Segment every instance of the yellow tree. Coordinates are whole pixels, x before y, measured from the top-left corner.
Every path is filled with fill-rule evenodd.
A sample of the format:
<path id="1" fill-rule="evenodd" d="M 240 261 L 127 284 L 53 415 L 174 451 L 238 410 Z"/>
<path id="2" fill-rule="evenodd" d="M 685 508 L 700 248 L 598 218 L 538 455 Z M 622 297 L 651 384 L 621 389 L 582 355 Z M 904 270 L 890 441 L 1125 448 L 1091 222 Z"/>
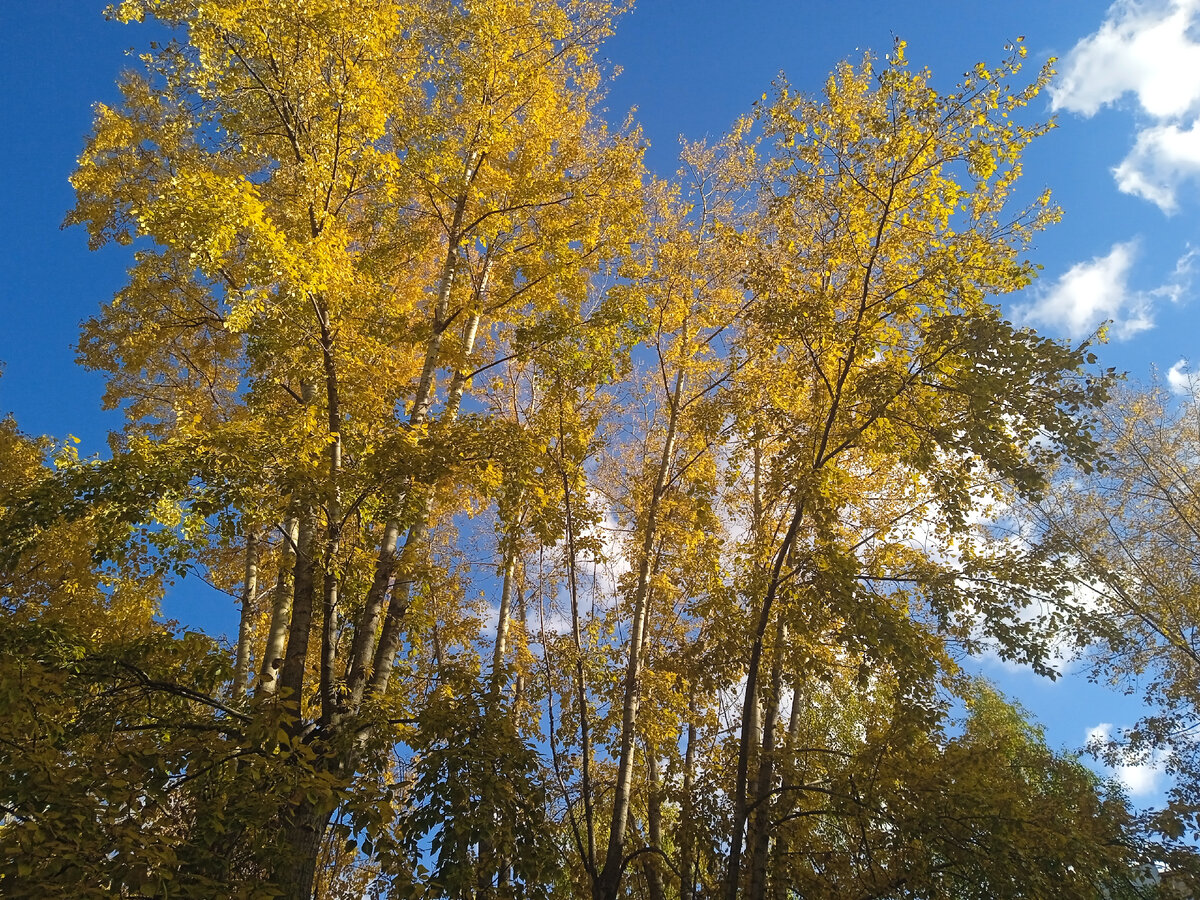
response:
<path id="1" fill-rule="evenodd" d="M 641 349 L 648 354 L 628 410 L 636 435 L 625 454 L 614 453 L 603 471 L 608 473 L 606 499 L 621 511 L 616 523 L 630 534 L 629 546 L 622 550 L 631 570 L 617 610 L 629 635 L 620 652 L 625 668 L 618 690 L 620 715 L 614 748 L 615 778 L 607 845 L 602 858 L 594 862 L 594 896 L 616 898 L 627 863 L 626 833 L 633 794 L 635 750 L 639 737 L 644 741 L 647 764 L 654 773 L 659 744 L 673 739 L 661 718 L 656 724 L 660 734 L 648 739 L 638 720 L 644 696 L 662 713 L 673 705 L 663 689 L 648 691 L 643 672 L 650 659 L 678 649 L 682 633 L 668 640 L 669 622 L 680 620 L 689 599 L 672 585 L 703 581 L 705 569 L 714 570 L 717 516 L 711 505 L 717 493 L 715 456 L 723 441 L 724 423 L 713 402 L 731 377 L 721 336 L 731 325 L 742 301 L 736 241 L 729 240 L 744 212 L 749 161 L 745 158 L 739 132 L 712 147 L 698 144 L 683 148 L 682 197 L 672 190 L 660 199 L 653 235 L 651 268 L 638 287 L 645 294 L 649 333 Z M 653 853 L 661 853 L 661 827 L 655 813 L 647 823 Z M 645 859 L 653 893 L 661 896 L 658 858 Z M 651 795 L 662 789 L 650 784 Z"/>
<path id="2" fill-rule="evenodd" d="M 773 635 L 779 661 L 791 617 L 799 619 L 823 594 L 835 607 L 844 643 L 863 637 L 886 654 L 886 635 L 872 624 L 872 617 L 897 620 L 902 632 L 952 621 L 967 602 L 962 580 L 938 574 L 937 564 L 916 575 L 900 531 L 915 518 L 927 519 L 943 546 L 954 544 L 982 499 L 1006 489 L 1035 491 L 1051 453 L 1088 450 L 1088 431 L 1071 414 L 1093 400 L 1092 386 L 1081 374 L 1086 355 L 1012 328 L 989 298 L 1026 286 L 1035 267 L 1022 257 L 1032 234 L 1058 216 L 1045 194 L 1011 213 L 1022 149 L 1047 127 L 1019 125 L 1019 113 L 1046 83 L 1048 69 L 1025 88 L 1011 86 L 1024 48 L 993 71 L 979 64 L 954 93 L 939 94 L 926 71 L 911 70 L 899 41 L 884 67 L 841 65 L 828 81 L 823 100 L 804 98 L 784 82 L 760 111 L 769 149 L 762 176 L 764 233 L 746 279 L 753 297 L 737 341 L 745 359 L 732 407 L 750 444 L 767 443 L 766 484 L 779 501 L 765 526 L 759 565 L 748 572 L 745 590 L 751 622 L 726 878 L 726 896 L 763 897 L 778 728 L 780 668 L 764 669 Z M 855 511 L 861 480 L 880 472 L 908 494 L 880 524 Z M 867 564 L 839 530 L 859 518 L 866 529 L 855 541 L 896 546 L 893 556 L 875 553 L 880 568 Z M 869 594 L 859 587 L 885 579 L 909 580 L 913 588 Z M 751 808 L 758 810 L 750 840 L 753 864 L 744 883 L 742 855 Z M 1012 614 L 982 589 L 974 608 Z M 1016 568 L 994 575 L 997 582 L 1021 580 Z M 931 613 L 919 624 L 920 597 Z"/>
<path id="3" fill-rule="evenodd" d="M 939 740 L 945 692 L 957 689 L 949 642 L 973 640 L 980 617 L 1014 656 L 1037 661 L 1037 647 L 1014 613 L 1044 567 L 974 525 L 987 501 L 1038 490 L 1049 456 L 1091 449 L 1081 411 L 1104 389 L 1081 373 L 1088 356 L 1004 323 L 990 298 L 1028 283 L 1027 240 L 1056 214 L 1044 196 L 1008 213 L 1023 147 L 1044 129 L 1013 124 L 1045 80 L 1013 89 L 1018 57 L 941 95 L 903 59 L 838 68 L 819 102 L 786 87 L 723 142 L 685 148 L 681 185 L 644 184 L 637 130 L 610 132 L 598 117 L 603 76 L 595 51 L 625 4 L 608 0 L 215 0 L 123 0 L 118 18 L 157 17 L 174 35 L 122 81 L 123 101 L 101 108 L 76 174 L 74 223 L 135 250 L 128 286 L 85 327 L 80 356 L 109 377 L 108 402 L 129 415 L 110 460 L 41 465 L 42 446 L 0 429 L 0 456 L 29 486 L 0 482 L 0 594 L 23 620 L 0 639 L 18 652 L 7 670 L 47 686 L 49 732 L 37 725 L 38 709 L 12 700 L 6 747 L 34 747 L 36 779 L 5 749 L 0 787 L 29 821 L 0 823 L 4 845 L 36 849 L 43 828 L 84 817 L 123 842 L 79 869 L 99 892 L 309 896 L 364 889 L 378 875 L 399 896 L 671 895 L 766 893 L 840 869 L 838 884 L 878 889 L 917 877 L 936 894 L 935 857 L 960 845 L 912 796 L 977 803 L 989 748 L 1000 743 L 1054 775 L 1057 764 L 1001 713 L 992 714 L 949 787 L 930 774 L 953 755 Z M 169 567 L 199 568 L 243 604 L 234 654 L 197 635 L 174 636 L 148 620 Z M 9 893 L 65 877 L 52 849 L 0 870 Z M 89 760 L 119 773 L 95 791 L 82 774 L 57 787 L 45 773 Z M 1024 814 L 1053 791 L 1033 782 L 992 805 Z M 1085 811 L 1095 787 L 1066 766 L 1061 795 Z M 48 599 L 68 584 L 88 599 L 75 615 Z M 864 873 L 846 827 L 887 865 Z M 69 652 L 64 663 L 32 649 L 44 631 Z M 1041 863 L 1109 859 L 1057 846 Z M 954 871 L 983 884 L 996 875 L 959 858 Z M 907 769 L 895 750 L 908 742 L 921 757 Z"/>
<path id="4" fill-rule="evenodd" d="M 139 247 L 129 285 L 85 332 L 84 361 L 112 373 L 109 402 L 130 404 L 129 445 L 179 447 L 181 465 L 220 481 L 245 550 L 245 603 L 254 602 L 251 580 L 274 584 L 271 609 L 259 615 L 257 695 L 278 697 L 287 745 L 314 754 L 328 785 L 282 810 L 285 833 L 297 856 L 275 872 L 290 895 L 307 896 L 325 824 L 357 767 L 362 735 L 406 714 L 387 690 L 430 541 L 437 487 L 480 452 L 483 421 L 454 425 L 473 388 L 472 374 L 588 326 L 590 285 L 630 241 L 641 201 L 637 135 L 610 135 L 595 116 L 601 74 L 593 56 L 621 5 L 603 1 L 438 4 L 384 0 L 363 4 L 128 0 L 115 8 L 123 21 L 152 15 L 176 31 L 177 39 L 145 56 L 146 72 L 124 76 L 120 106 L 98 108 L 95 129 L 73 180 L 79 199 L 69 221 L 87 224 L 95 245 L 113 239 Z M 236 692 L 244 690 L 247 661 L 240 664 Z"/>

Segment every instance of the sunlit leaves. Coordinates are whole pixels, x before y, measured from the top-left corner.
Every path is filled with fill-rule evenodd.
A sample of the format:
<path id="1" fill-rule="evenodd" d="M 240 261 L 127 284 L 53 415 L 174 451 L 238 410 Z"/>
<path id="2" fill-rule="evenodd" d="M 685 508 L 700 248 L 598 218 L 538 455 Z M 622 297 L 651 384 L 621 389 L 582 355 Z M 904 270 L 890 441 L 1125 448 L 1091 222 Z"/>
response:
<path id="1" fill-rule="evenodd" d="M 1033 277 L 1028 240 L 1057 215 L 1045 194 L 1014 211 L 1021 152 L 1046 126 L 1017 124 L 1047 75 L 1017 85 L 1019 53 L 945 93 L 903 56 L 838 66 L 818 99 L 783 83 L 723 139 L 685 146 L 675 182 L 645 176 L 640 132 L 598 118 L 607 74 L 596 49 L 626 5 L 605 0 L 366 0 L 124 0 L 111 13 L 125 22 L 155 16 L 175 38 L 145 54 L 114 105 L 100 107 L 72 184 L 93 244 L 134 244 L 128 285 L 84 327 L 79 357 L 108 378 L 105 402 L 127 414 L 107 460 L 59 449 L 0 428 L 0 534 L 14 678 L 35 686 L 39 701 L 6 695 L 14 745 L 71 778 L 14 777 L 6 787 L 28 821 L 0 824 L 0 837 L 32 846 L 46 810 L 87 809 L 86 873 L 51 868 L 59 844 L 15 877 L 78 878 L 146 893 L 331 895 L 387 888 L 395 896 L 700 894 L 730 883 L 731 824 L 751 812 L 749 886 L 881 895 L 904 884 L 938 898 L 951 878 L 1004 895 L 1071 864 L 1084 883 L 1111 858 L 1099 846 L 1124 827 L 1120 803 L 1092 815 L 1097 787 L 993 696 L 958 681 L 955 651 L 989 633 L 1008 655 L 1040 665 L 1044 651 L 1024 610 L 1030 589 L 1059 590 L 1045 559 L 996 540 L 995 511 L 1044 489 L 1048 465 L 1065 454 L 1087 467 L 1093 439 L 1082 416 L 1107 389 L 1086 350 L 1049 342 L 1002 320 L 995 302 Z M 256 680 L 239 685 L 223 648 L 154 623 L 155 602 L 171 577 L 187 571 L 238 598 Z M 1034 828 L 1035 839 L 1004 831 L 990 845 L 1013 865 L 981 865 L 963 850 L 989 838 L 959 820 L 971 810 Z M 1043 841 L 1049 807 L 1080 822 L 1080 846 Z M 977 704 L 961 739 L 944 737 L 948 694 Z M 989 791 L 1003 766 L 1032 775 Z M 88 765 L 114 774 L 87 789 Z"/>

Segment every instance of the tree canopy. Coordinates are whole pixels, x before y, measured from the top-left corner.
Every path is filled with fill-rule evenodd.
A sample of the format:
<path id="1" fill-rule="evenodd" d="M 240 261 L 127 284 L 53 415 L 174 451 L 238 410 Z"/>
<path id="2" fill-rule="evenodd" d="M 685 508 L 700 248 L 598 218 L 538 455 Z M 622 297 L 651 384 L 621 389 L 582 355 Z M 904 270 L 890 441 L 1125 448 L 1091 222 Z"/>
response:
<path id="1" fill-rule="evenodd" d="M 1098 749 L 1113 764 L 1159 760 L 1174 778 L 1166 807 L 1150 814 L 1150 826 L 1165 845 L 1162 855 L 1189 857 L 1200 832 L 1200 808 L 1196 801 L 1200 777 L 1200 761 L 1194 736 L 1200 724 L 1200 656 L 1197 651 L 1197 509 L 1193 474 L 1198 460 L 1197 399 L 1194 393 L 1175 401 L 1160 385 L 1142 389 L 1124 387 L 1097 414 L 1102 442 L 1102 464 L 1087 472 L 1071 469 L 1056 480 L 1059 488 L 1042 498 L 1030 518 L 1039 525 L 1038 538 L 1076 586 L 1068 622 L 1078 643 L 1089 647 L 1093 677 L 1141 694 L 1146 713 L 1141 722 Z"/>
<path id="2" fill-rule="evenodd" d="M 8 896 L 459 897 L 1111 897 L 1134 895 L 1142 838 L 1121 796 L 1074 759 L 1053 752 L 1020 710 L 960 670 L 961 653 L 990 640 L 1008 657 L 1044 670 L 1046 647 L 1031 600 L 1071 598 L 1075 576 L 1055 555 L 995 539 L 994 512 L 1042 497 L 1061 460 L 1088 471 L 1098 452 L 1091 412 L 1111 388 L 1087 347 L 1054 342 L 1004 320 L 997 299 L 1031 282 L 1030 239 L 1059 215 L 1047 193 L 1028 197 L 1019 184 L 1021 152 L 1048 129 L 1026 114 L 1050 74 L 1022 75 L 1023 47 L 944 92 L 896 46 L 839 67 L 816 98 L 781 80 L 720 140 L 685 145 L 674 179 L 646 172 L 638 127 L 601 117 L 607 72 L 597 52 L 626 6 L 606 0 L 218 0 L 122 0 L 110 13 L 125 22 L 154 17 L 172 34 L 122 77 L 120 103 L 97 106 L 68 221 L 132 254 L 127 285 L 82 327 L 80 361 L 107 377 L 106 401 L 126 418 L 103 460 L 0 425 L 0 847 L 0 890 Z M 186 570 L 239 598 L 241 627 L 232 645 L 157 619 L 158 600 Z"/>

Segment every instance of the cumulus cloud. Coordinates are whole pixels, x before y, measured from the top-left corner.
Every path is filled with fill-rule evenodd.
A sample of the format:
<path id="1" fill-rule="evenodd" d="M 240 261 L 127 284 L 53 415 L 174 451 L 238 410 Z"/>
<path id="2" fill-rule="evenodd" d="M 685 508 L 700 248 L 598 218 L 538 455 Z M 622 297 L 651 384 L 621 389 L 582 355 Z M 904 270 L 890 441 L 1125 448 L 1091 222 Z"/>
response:
<path id="1" fill-rule="evenodd" d="M 1107 320 L 1111 320 L 1116 337 L 1125 338 L 1151 327 L 1152 322 L 1150 297 L 1131 291 L 1128 284 L 1130 271 L 1137 256 L 1137 243 L 1131 241 L 1114 245 L 1108 254 L 1075 264 L 1054 283 L 1031 303 L 1020 306 L 1015 310 L 1016 317 L 1023 322 L 1036 324 L 1075 339 L 1088 336 Z"/>
<path id="2" fill-rule="evenodd" d="M 1172 0 L 1168 2 L 1137 2 L 1133 0 L 1119 0 L 1110 7 L 1105 20 L 1097 31 L 1077 43 L 1062 62 L 1061 75 L 1051 90 L 1053 107 L 1092 116 L 1103 106 L 1111 104 L 1127 93 L 1135 95 L 1141 107 L 1150 115 L 1161 118 L 1183 115 L 1200 106 L 1200 43 L 1193 39 L 1192 27 L 1200 13 L 1200 0 Z"/>
<path id="3" fill-rule="evenodd" d="M 1074 265 L 1050 286 L 1035 293 L 1033 300 L 1014 308 L 1014 317 L 1022 323 L 1037 325 L 1057 334 L 1076 339 L 1087 337 L 1106 321 L 1111 322 L 1112 334 L 1119 339 L 1126 339 L 1153 326 L 1155 307 L 1164 301 L 1179 303 L 1186 297 L 1190 289 L 1196 250 L 1190 248 L 1177 262 L 1166 282 L 1150 290 L 1138 290 L 1130 285 L 1130 274 L 1139 254 L 1136 240 L 1114 244 L 1108 253 Z"/>
<path id="4" fill-rule="evenodd" d="M 1189 365 L 1187 359 L 1179 359 L 1167 372 L 1167 382 L 1171 392 L 1177 395 L 1190 395 L 1194 393 L 1194 383 L 1195 377 L 1189 370 Z"/>
<path id="5" fill-rule="evenodd" d="M 1063 61 L 1061 77 L 1051 89 L 1053 108 L 1089 116 L 1129 94 L 1151 122 L 1138 133 L 1133 149 L 1113 171 L 1119 190 L 1149 200 L 1169 214 L 1176 209 L 1178 188 L 1186 181 L 1200 176 L 1200 0 L 1120 0 L 1112 5 L 1099 29 L 1075 45 Z"/>
<path id="6" fill-rule="evenodd" d="M 1177 190 L 1183 183 L 1200 175 L 1200 120 L 1195 120 L 1187 130 L 1175 124 L 1156 125 L 1140 131 L 1133 149 L 1113 171 L 1119 190 L 1152 201 L 1168 214 L 1177 210 Z"/>
<path id="7" fill-rule="evenodd" d="M 1131 798 L 1144 797 L 1159 792 L 1164 772 L 1164 763 L 1157 759 L 1146 763 L 1120 766 L 1115 770 L 1116 777 L 1125 787 Z"/>

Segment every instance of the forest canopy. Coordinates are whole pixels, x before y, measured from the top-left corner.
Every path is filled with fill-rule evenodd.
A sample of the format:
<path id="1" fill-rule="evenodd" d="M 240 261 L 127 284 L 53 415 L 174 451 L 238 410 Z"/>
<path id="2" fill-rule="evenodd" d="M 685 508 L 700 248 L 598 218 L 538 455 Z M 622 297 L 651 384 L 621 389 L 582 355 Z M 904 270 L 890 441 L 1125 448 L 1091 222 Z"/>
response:
<path id="1" fill-rule="evenodd" d="M 1145 822 L 1079 759 L 1053 751 L 1021 709 L 963 670 L 963 657 L 987 647 L 1043 673 L 1065 626 L 1085 645 L 1101 636 L 1116 666 L 1132 652 L 1103 606 L 1073 616 L 1081 579 L 1125 600 L 1141 583 L 1100 568 L 1065 517 L 1111 516 L 1102 505 L 1056 505 L 1064 471 L 1113 483 L 1112 378 L 1087 346 L 1059 343 L 1005 320 L 998 303 L 1036 276 L 1030 241 L 1060 215 L 1049 196 L 1020 184 L 1022 152 L 1049 129 L 1028 111 L 1052 71 L 1023 72 L 1023 44 L 944 91 L 896 45 L 838 66 L 816 97 L 781 79 L 722 138 L 683 145 L 676 176 L 649 173 L 637 124 L 605 121 L 602 47 L 627 5 L 606 0 L 122 0 L 109 13 L 125 23 L 151 18 L 170 33 L 120 78 L 120 101 L 96 106 L 67 222 L 129 255 L 128 281 L 81 329 L 79 361 L 106 378 L 105 403 L 125 417 L 103 458 L 0 421 L 0 887 L 7 897 L 549 897 L 1110 898 L 1146 895 L 1142 867 L 1195 822 L 1194 806 Z M 185 572 L 237 597 L 241 624 L 232 642 L 161 620 L 160 601 Z M 1194 723 L 1195 661 L 1170 657 L 1166 682 L 1187 687 L 1176 721 Z"/>

